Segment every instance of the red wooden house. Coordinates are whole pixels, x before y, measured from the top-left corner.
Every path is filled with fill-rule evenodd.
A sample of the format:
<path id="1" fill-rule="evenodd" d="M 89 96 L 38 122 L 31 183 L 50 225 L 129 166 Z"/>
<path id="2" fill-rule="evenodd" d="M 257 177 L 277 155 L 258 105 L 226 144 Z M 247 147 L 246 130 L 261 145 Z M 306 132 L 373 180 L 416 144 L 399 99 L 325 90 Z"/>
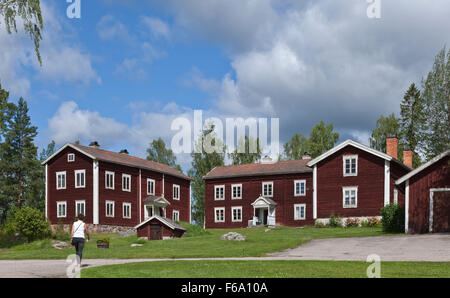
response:
<path id="1" fill-rule="evenodd" d="M 44 162 L 46 174 L 46 215 L 53 226 L 59 223 L 70 224 L 79 213 L 85 214 L 87 223 L 93 225 L 100 230 L 110 231 L 112 227 L 132 228 L 154 215 L 158 215 L 178 221 L 191 222 L 190 197 L 190 178 L 169 166 L 128 155 L 126 149 L 119 153 L 99 149 L 98 143 L 92 143 L 90 147 L 73 144 L 66 144 Z"/>
<path id="2" fill-rule="evenodd" d="M 405 191 L 405 233 L 411 233 L 442 232 L 450 232 L 450 149 L 429 161 L 396 181 L 396 186 Z"/>

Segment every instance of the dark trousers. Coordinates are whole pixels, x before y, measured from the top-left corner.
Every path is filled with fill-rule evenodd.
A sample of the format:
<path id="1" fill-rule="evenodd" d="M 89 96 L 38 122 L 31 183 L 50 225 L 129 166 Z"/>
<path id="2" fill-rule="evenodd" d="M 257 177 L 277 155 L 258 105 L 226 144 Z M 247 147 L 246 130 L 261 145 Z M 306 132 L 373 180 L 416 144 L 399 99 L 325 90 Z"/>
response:
<path id="1" fill-rule="evenodd" d="M 82 254 L 84 246 L 85 240 L 84 238 L 73 238 L 73 241 L 75 245 L 76 253 L 76 254 L 79 258 L 79 262 L 81 263 L 82 258 Z"/>

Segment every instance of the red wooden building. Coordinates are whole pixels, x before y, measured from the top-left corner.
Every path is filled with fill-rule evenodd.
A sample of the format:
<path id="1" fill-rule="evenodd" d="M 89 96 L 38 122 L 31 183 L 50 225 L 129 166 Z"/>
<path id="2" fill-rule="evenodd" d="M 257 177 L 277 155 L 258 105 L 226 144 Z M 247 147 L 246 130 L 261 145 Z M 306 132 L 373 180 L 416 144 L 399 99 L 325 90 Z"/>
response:
<path id="1" fill-rule="evenodd" d="M 190 187 L 191 178 L 167 165 L 131 156 L 124 150 L 120 153 L 113 152 L 100 149 L 97 143 L 93 143 L 90 147 L 73 144 L 66 144 L 44 162 L 46 174 L 46 215 L 52 224 L 71 224 L 76 216 L 80 213 L 85 214 L 87 223 L 93 225 L 100 230 L 108 230 L 112 227 L 134 227 L 154 215 L 160 215 L 178 221 L 190 222 L 191 218 Z"/>
<path id="2" fill-rule="evenodd" d="M 294 226 L 314 225 L 315 220 L 327 220 L 332 214 L 343 217 L 364 217 L 379 216 L 381 207 L 393 202 L 404 203 L 404 195 L 395 185 L 396 180 L 411 171 L 412 160 L 406 158 L 405 164 L 397 160 L 397 138 L 389 138 L 388 143 L 388 155 L 353 141 L 347 140 L 313 160 L 306 158 L 302 160 L 219 167 L 215 168 L 205 176 L 205 228 L 222 228 L 245 227 L 251 224 L 260 224 Z"/>
<path id="3" fill-rule="evenodd" d="M 442 232 L 450 232 L 450 149 L 429 161 L 396 181 L 396 186 L 405 191 L 405 233 L 411 233 Z"/>
<path id="4" fill-rule="evenodd" d="M 185 228 L 173 221 L 163 217 L 156 215 L 154 215 L 135 227 L 137 231 L 138 238 L 145 238 L 149 240 L 160 240 L 174 238 L 178 238 L 182 237 L 185 232 Z"/>

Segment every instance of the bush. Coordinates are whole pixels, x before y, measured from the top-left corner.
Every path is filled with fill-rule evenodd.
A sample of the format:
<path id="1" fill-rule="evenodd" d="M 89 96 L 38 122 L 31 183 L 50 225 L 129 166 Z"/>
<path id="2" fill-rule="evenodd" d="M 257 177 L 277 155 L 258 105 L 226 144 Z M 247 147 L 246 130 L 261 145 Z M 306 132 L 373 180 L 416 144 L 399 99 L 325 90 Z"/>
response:
<path id="1" fill-rule="evenodd" d="M 380 225 L 380 224 L 379 220 L 375 217 L 372 217 L 365 220 L 361 223 L 362 228 L 363 227 L 376 227 Z"/>
<path id="2" fill-rule="evenodd" d="M 43 239 L 49 237 L 51 233 L 50 225 L 45 216 L 41 211 L 25 206 L 15 212 L 13 222 L 9 222 L 9 229 L 13 229 L 30 242 L 39 239 Z"/>
<path id="3" fill-rule="evenodd" d="M 330 227 L 341 227 L 342 225 L 341 221 L 343 220 L 341 218 L 336 216 L 333 214 L 331 214 L 328 225 Z"/>
<path id="4" fill-rule="evenodd" d="M 382 228 L 384 232 L 391 233 L 403 233 L 405 228 L 405 208 L 399 205 L 395 204 L 391 204 L 386 206 L 381 209 L 382 221 Z"/>
<path id="5" fill-rule="evenodd" d="M 345 226 L 348 227 L 359 227 L 360 225 L 360 220 L 357 218 L 347 218 L 345 221 Z"/>
<path id="6" fill-rule="evenodd" d="M 110 238 L 101 238 L 103 239 L 98 239 L 96 242 L 97 244 L 102 243 L 108 243 L 109 245 L 110 241 Z"/>
<path id="7" fill-rule="evenodd" d="M 316 228 L 325 228 L 326 226 L 323 222 L 319 221 L 316 220 L 315 225 Z"/>

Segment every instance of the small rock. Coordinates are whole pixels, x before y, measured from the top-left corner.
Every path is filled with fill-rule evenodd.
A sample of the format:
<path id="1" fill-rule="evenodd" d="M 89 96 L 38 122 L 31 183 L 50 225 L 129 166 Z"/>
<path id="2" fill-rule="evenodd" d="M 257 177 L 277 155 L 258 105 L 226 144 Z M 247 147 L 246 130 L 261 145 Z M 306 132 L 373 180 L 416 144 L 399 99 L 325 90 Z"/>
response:
<path id="1" fill-rule="evenodd" d="M 129 246 L 134 247 L 141 247 L 144 245 L 142 244 L 132 244 Z"/>
<path id="2" fill-rule="evenodd" d="M 68 248 L 72 247 L 72 245 L 68 243 L 60 241 L 53 241 L 52 243 L 52 247 L 59 250 L 66 248 Z"/>
<path id="3" fill-rule="evenodd" d="M 269 228 L 265 229 L 265 232 L 272 231 L 270 230 L 272 229 Z"/>
<path id="4" fill-rule="evenodd" d="M 246 239 L 246 237 L 238 233 L 234 232 L 230 232 L 225 234 L 221 237 L 221 240 L 225 240 L 240 241 L 245 241 Z"/>

